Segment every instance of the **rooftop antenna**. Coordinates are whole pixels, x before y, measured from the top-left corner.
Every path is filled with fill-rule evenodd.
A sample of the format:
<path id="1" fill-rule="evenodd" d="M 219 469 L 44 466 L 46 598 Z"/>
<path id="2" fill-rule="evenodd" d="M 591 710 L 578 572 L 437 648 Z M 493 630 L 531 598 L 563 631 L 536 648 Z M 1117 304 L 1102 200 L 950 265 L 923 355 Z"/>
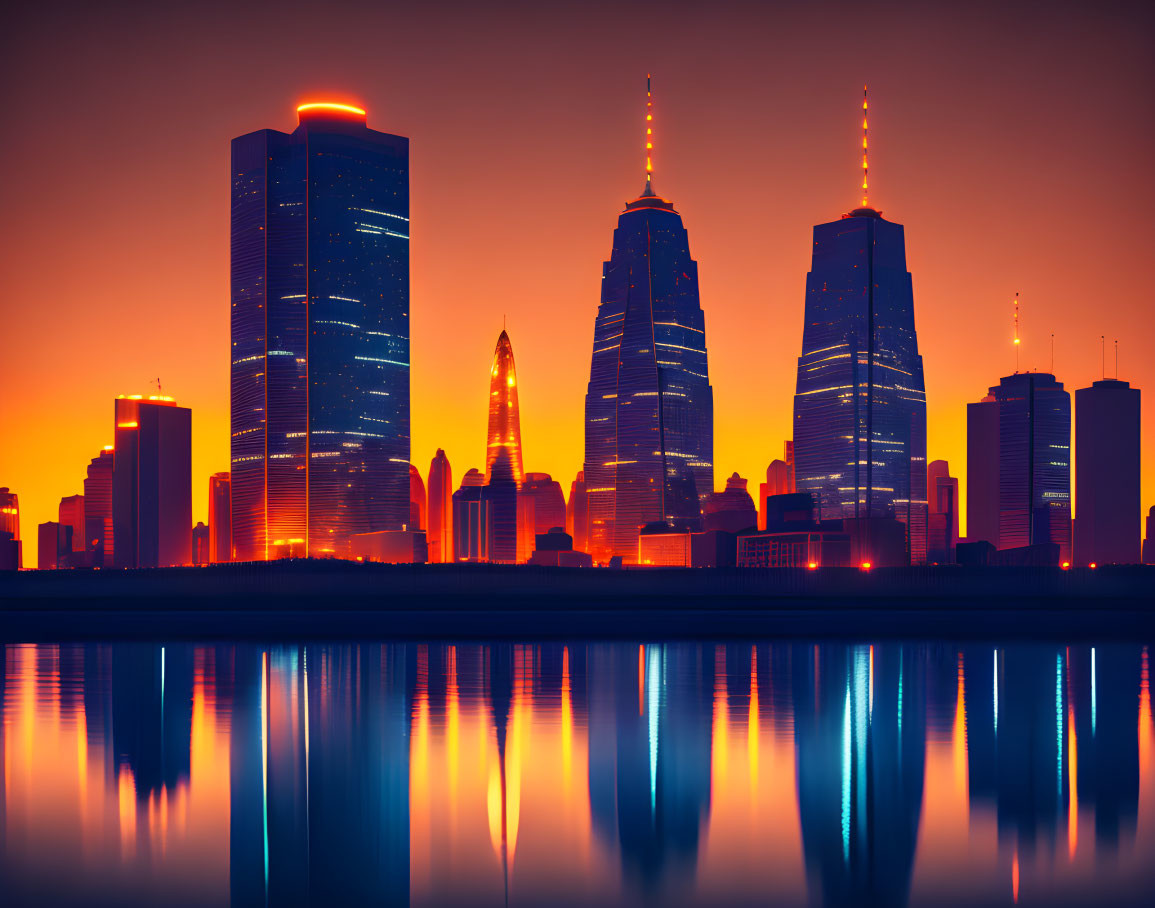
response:
<path id="1" fill-rule="evenodd" d="M 152 382 L 149 384 L 155 384 L 157 388 L 157 392 L 158 396 L 162 396 L 162 391 L 161 380 L 159 376 Z"/>
<path id="2" fill-rule="evenodd" d="M 863 193 L 862 206 L 868 208 L 868 158 L 867 154 L 868 146 L 868 107 L 867 86 L 864 85 L 863 96 L 863 120 L 862 127 L 863 131 L 862 150 L 862 164 L 863 176 L 862 189 Z"/>
<path id="3" fill-rule="evenodd" d="M 1101 334 L 1101 378 L 1105 380 L 1105 336 Z"/>
<path id="4" fill-rule="evenodd" d="M 1114 343 L 1115 363 L 1115 380 L 1118 380 L 1118 339 L 1115 339 Z"/>
<path id="5" fill-rule="evenodd" d="M 1052 331 L 1050 338 L 1051 343 L 1050 352 L 1050 371 L 1053 376 L 1054 372 L 1054 334 Z"/>
<path id="6" fill-rule="evenodd" d="M 1020 363 L 1019 353 L 1021 342 L 1019 331 L 1020 305 L 1018 292 L 1016 292 L 1014 301 L 1013 320 L 1013 328 L 1014 334 L 1013 341 L 1013 345 L 1015 349 L 1016 357 L 1015 374 L 1018 374 Z"/>
<path id="7" fill-rule="evenodd" d="M 653 164 L 652 160 L 653 146 L 653 134 L 652 130 L 653 120 L 652 93 L 651 88 L 651 74 L 647 73 L 646 105 L 645 162 L 646 180 L 642 197 L 655 197 L 652 185 Z"/>

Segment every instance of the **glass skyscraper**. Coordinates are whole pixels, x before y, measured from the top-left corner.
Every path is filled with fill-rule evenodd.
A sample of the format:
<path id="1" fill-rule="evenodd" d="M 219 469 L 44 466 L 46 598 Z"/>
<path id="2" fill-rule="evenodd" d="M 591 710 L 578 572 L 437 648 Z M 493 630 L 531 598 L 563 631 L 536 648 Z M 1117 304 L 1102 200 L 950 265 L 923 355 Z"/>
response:
<path id="1" fill-rule="evenodd" d="M 926 561 L 927 511 L 926 411 L 923 368 L 915 331 L 912 280 L 906 265 L 903 226 L 883 219 L 879 211 L 863 206 L 835 221 L 814 227 L 811 271 L 807 276 L 804 333 L 794 403 L 795 489 L 816 494 L 823 518 L 897 518 L 907 524 L 907 543 L 911 564 Z"/>
<path id="2" fill-rule="evenodd" d="M 351 534 L 401 529 L 409 520 L 410 399 L 409 358 L 409 220 L 408 139 L 368 129 L 364 110 L 339 104 L 304 104 L 298 109 L 299 127 L 291 134 L 265 129 L 235 139 L 232 144 L 231 349 L 232 429 L 231 471 L 233 548 L 236 560 L 260 560 L 284 551 L 303 551 L 313 557 L 345 555 Z"/>
<path id="3" fill-rule="evenodd" d="M 700 304 L 696 262 L 690 256 L 687 233 L 672 203 L 655 195 L 651 182 L 652 107 L 647 107 L 647 176 L 643 194 L 627 204 L 614 233 L 610 260 L 604 263 L 600 306 L 596 317 L 590 378 L 585 403 L 585 443 L 584 474 L 588 496 L 589 552 L 599 562 L 617 555 L 628 563 L 637 561 L 639 529 L 647 523 L 700 517 L 700 498 L 713 491 L 713 400 L 708 371 L 703 312 Z"/>

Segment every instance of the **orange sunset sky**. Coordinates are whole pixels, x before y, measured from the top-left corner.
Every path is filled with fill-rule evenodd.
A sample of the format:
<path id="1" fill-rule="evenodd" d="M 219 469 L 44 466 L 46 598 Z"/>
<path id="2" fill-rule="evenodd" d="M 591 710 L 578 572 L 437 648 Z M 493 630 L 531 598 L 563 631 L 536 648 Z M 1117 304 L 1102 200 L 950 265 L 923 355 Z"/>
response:
<path id="1" fill-rule="evenodd" d="M 517 361 L 526 470 L 549 472 L 568 489 L 583 457 L 582 411 L 602 267 L 619 210 L 642 189 L 642 117 L 645 73 L 655 76 L 655 188 L 682 213 L 699 270 L 715 405 L 716 485 L 735 470 L 756 485 L 789 434 L 812 225 L 834 219 L 858 203 L 861 90 L 871 86 L 871 203 L 904 226 L 927 386 L 930 459 L 946 458 L 965 486 L 965 405 L 1015 368 L 1010 302 L 1017 290 L 1023 302 L 1022 368 L 1049 370 L 1054 334 L 1054 371 L 1071 392 L 1100 377 L 1100 335 L 1107 338 L 1107 375 L 1114 373 L 1113 340 L 1119 339 L 1119 376 L 1144 390 L 1144 510 L 1155 502 L 1152 419 L 1155 240 L 1155 14 L 1147 3 L 803 3 L 231 4 L 31 4 L 12 12 L 1 39 L 0 225 L 0 482 L 20 494 L 25 566 L 36 566 L 36 524 L 56 518 L 59 497 L 80 492 L 88 460 L 113 439 L 113 397 L 155 391 L 154 380 L 193 412 L 193 519 L 206 520 L 208 477 L 229 461 L 229 142 L 257 128 L 293 129 L 297 102 L 330 98 L 362 104 L 371 127 L 411 137 L 412 208 L 412 457 L 424 475 L 437 446 L 446 448 L 457 482 L 468 467 L 483 467 L 488 367 L 505 318 Z"/>

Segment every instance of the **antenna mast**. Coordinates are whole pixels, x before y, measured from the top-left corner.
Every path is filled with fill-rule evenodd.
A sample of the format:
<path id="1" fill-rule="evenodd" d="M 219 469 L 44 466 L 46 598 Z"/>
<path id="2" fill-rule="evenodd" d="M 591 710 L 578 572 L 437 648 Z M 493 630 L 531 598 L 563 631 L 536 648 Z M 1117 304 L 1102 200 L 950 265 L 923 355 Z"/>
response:
<path id="1" fill-rule="evenodd" d="M 645 159 L 646 181 L 643 196 L 653 196 L 652 182 L 653 164 L 652 160 L 653 146 L 653 135 L 652 131 L 653 115 L 652 103 L 651 74 L 647 73 L 646 100 L 646 126 L 645 149 Z"/>
<path id="2" fill-rule="evenodd" d="M 1105 380 L 1105 336 L 1101 334 L 1101 378 Z"/>
<path id="3" fill-rule="evenodd" d="M 1013 320 L 1013 345 L 1015 349 L 1016 357 L 1015 374 L 1018 374 L 1020 367 L 1020 362 L 1019 353 L 1021 342 L 1019 331 L 1019 318 L 1020 312 L 1019 293 L 1016 292 L 1014 301 Z"/>
<path id="4" fill-rule="evenodd" d="M 867 153 L 868 147 L 868 107 L 867 86 L 864 85 L 863 96 L 863 120 L 862 127 L 863 131 L 862 148 L 862 169 L 863 173 L 862 190 L 863 197 L 862 202 L 863 207 L 869 207 L 868 202 L 868 157 Z"/>

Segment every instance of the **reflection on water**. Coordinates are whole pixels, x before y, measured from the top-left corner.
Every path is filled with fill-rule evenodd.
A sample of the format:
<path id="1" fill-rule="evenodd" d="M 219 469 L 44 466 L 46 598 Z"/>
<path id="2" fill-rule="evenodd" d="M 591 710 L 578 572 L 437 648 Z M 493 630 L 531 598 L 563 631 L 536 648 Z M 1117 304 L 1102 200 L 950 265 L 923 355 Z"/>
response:
<path id="1" fill-rule="evenodd" d="M 1146 646 L 773 643 L 749 644 L 626 644 L 82 645 L 6 646 L 2 681 L 0 859 L 5 904 L 567 904 L 630 905 L 807 904 L 1138 904 L 1155 888 L 1155 730 L 1151 714 L 1149 653 Z"/>

